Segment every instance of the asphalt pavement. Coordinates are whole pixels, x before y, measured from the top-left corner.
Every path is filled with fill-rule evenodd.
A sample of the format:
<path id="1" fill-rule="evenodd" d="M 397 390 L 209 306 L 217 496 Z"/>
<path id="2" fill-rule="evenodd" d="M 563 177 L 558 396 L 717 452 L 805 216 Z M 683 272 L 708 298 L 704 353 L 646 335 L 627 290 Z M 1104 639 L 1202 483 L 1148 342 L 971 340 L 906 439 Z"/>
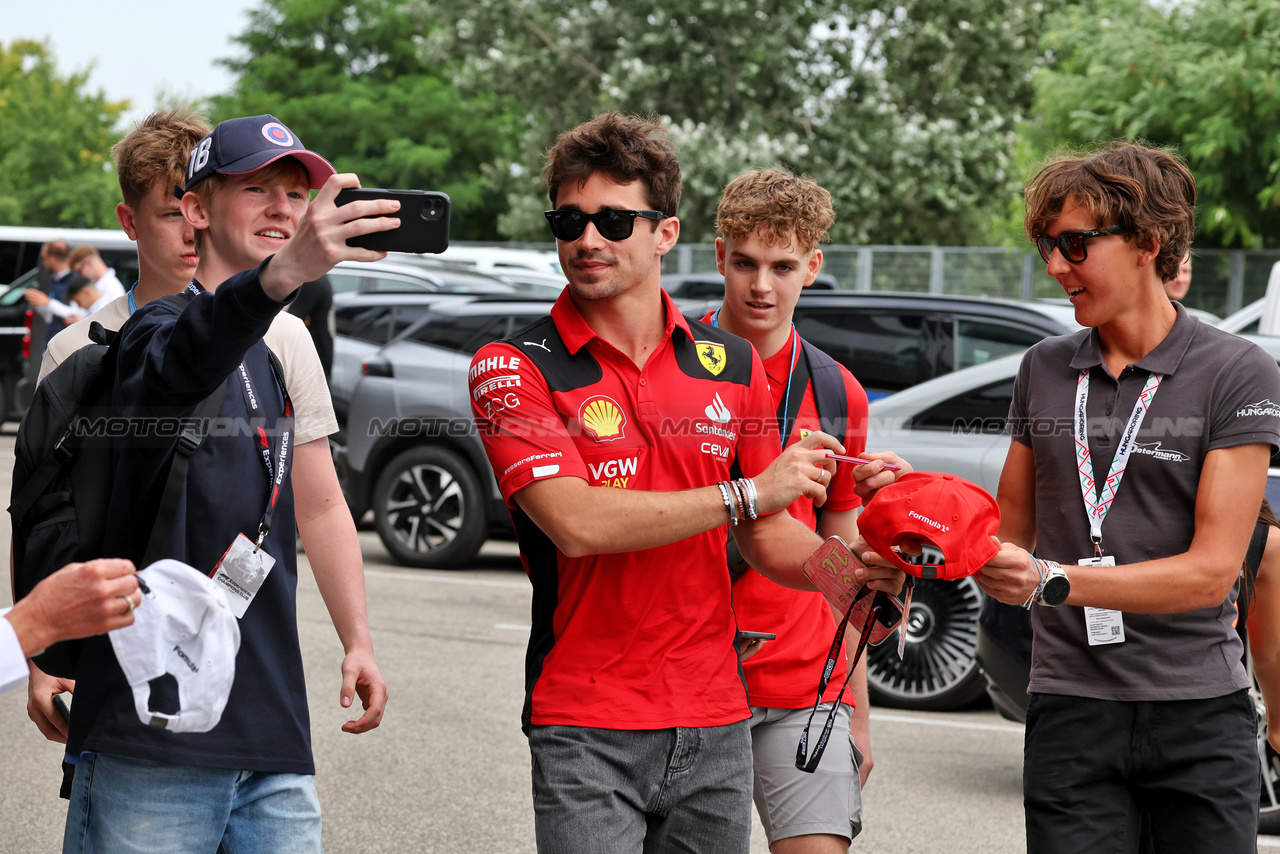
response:
<path id="1" fill-rule="evenodd" d="M 330 854 L 389 852 L 535 852 L 528 754 L 519 726 L 525 645 L 528 637 L 530 590 L 511 543 L 490 542 L 470 570 L 418 571 L 395 567 L 373 532 L 361 532 L 369 611 L 376 654 L 391 696 L 381 728 L 360 736 L 340 732 L 341 723 L 355 715 L 341 708 L 338 699 L 342 650 L 304 558 L 300 556 L 299 625 L 310 703 L 318 789 L 324 813 L 324 842 Z M 947 851 L 951 854 L 1011 854 L 1024 850 L 1020 779 L 1022 728 L 985 709 L 951 713 L 923 713 L 872 709 L 875 768 L 864 796 L 866 826 L 851 851 L 877 854 Z M 24 691 L 0 696 L 0 742 L 5 748 L 0 807 L 0 854 L 59 851 L 66 809 L 59 797 L 61 746 L 46 742 L 26 717 Z M 0 494 L 8 494 L 13 425 L 0 436 Z M 769 850 L 757 820 L 752 843 L 753 854 Z M 0 537 L 8 538 L 8 515 L 0 514 Z M 1280 847 L 1280 840 L 1261 838 L 1260 847 Z"/>

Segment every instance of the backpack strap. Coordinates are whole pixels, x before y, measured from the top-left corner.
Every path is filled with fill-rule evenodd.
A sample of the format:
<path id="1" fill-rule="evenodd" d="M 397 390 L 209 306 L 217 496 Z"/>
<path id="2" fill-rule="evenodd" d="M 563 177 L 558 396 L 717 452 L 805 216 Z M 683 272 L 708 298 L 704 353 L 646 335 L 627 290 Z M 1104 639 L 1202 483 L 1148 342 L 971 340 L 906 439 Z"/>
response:
<path id="1" fill-rule="evenodd" d="M 780 440 L 784 448 L 787 439 L 792 431 L 810 379 L 810 373 L 808 359 L 802 356 L 793 367 L 790 373 L 790 382 L 777 412 Z"/>
<path id="2" fill-rule="evenodd" d="M 1256 579 L 1260 568 L 1260 563 L 1265 549 L 1270 528 L 1270 523 L 1259 521 L 1256 525 L 1246 552 L 1245 565 L 1251 577 Z"/>
<path id="3" fill-rule="evenodd" d="M 848 431 L 848 404 L 847 391 L 839 364 L 823 351 L 801 338 L 803 352 L 809 367 L 815 402 L 822 430 L 843 443 Z M 815 510 L 816 525 L 820 526 L 824 508 L 818 506 Z"/>
<path id="4" fill-rule="evenodd" d="M 25 518 L 35 501 L 43 495 L 56 476 L 73 458 L 74 452 L 71 446 L 73 437 L 73 428 L 69 426 L 27 481 L 18 495 L 14 496 L 8 509 L 11 518 L 16 523 Z"/>
<path id="5" fill-rule="evenodd" d="M 181 433 L 148 542 L 142 566 L 147 566 L 163 557 L 172 531 L 183 492 L 191 458 L 207 437 L 210 420 L 218 414 L 226 394 L 225 383 L 196 407 Z"/>
<path id="6" fill-rule="evenodd" d="M 848 430 L 848 406 L 847 391 L 839 364 L 827 354 L 801 338 L 803 351 L 807 360 L 812 381 L 815 401 L 823 431 L 843 442 Z"/>

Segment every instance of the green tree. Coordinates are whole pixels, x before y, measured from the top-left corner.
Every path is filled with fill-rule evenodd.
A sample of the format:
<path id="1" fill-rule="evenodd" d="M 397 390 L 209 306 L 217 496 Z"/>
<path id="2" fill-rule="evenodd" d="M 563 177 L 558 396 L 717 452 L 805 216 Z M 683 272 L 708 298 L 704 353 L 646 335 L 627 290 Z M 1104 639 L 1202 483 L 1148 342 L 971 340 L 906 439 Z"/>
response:
<path id="1" fill-rule="evenodd" d="M 1143 0 L 1096 0 L 1076 6 L 1045 34 L 1044 43 L 1058 59 L 1054 67 L 1045 69 L 1036 77 L 1035 121 L 1025 130 L 1030 149 L 1039 155 L 1063 141 L 1084 144 L 1120 138 L 1177 146 L 1196 176 L 1199 190 L 1198 226 L 1204 242 L 1224 246 L 1259 247 L 1280 245 L 1280 0 L 1214 0 L 1161 7 Z"/>
<path id="2" fill-rule="evenodd" d="M 129 103 L 108 101 L 102 92 L 87 92 L 88 69 L 64 77 L 59 74 L 48 44 L 18 39 L 7 46 L 0 44 L 0 223 L 11 225 L 81 227 L 116 227 L 114 209 L 120 195 L 108 151 L 118 135 L 112 130 Z"/>
<path id="3" fill-rule="evenodd" d="M 520 153 L 512 170 L 494 172 L 511 202 L 500 226 L 511 238 L 545 239 L 537 174 L 541 154 L 559 132 L 604 109 L 662 114 L 681 150 L 686 192 L 681 212 L 684 238 L 703 241 L 711 237 L 714 208 L 724 183 L 746 168 L 779 165 L 812 175 L 836 195 L 838 218 L 832 237 L 838 242 L 950 243 L 982 241 L 1018 186 L 1012 159 L 1015 126 L 1031 103 L 1030 70 L 1042 60 L 1036 37 L 1045 20 L 1064 0 L 906 0 L 888 8 L 878 2 L 746 0 L 603 0 L 567 5 L 551 0 L 475 0 L 466 4 L 414 0 L 425 17 L 445 23 L 435 36 L 461 64 L 459 80 L 465 91 L 507 93 L 523 105 Z"/>
<path id="4" fill-rule="evenodd" d="M 267 0 L 250 14 L 249 28 L 234 39 L 249 54 L 246 59 L 223 62 L 239 76 L 231 94 L 213 99 L 214 119 L 271 112 L 288 125 L 310 148 L 328 156 L 339 171 L 357 172 L 363 185 L 440 190 L 449 194 L 453 203 L 452 235 L 456 239 L 492 239 L 505 200 L 486 176 L 486 166 L 496 161 L 508 162 L 517 131 L 504 100 L 484 94 L 463 98 L 451 80 L 451 71 L 431 39 L 429 26 L 393 0 Z"/>

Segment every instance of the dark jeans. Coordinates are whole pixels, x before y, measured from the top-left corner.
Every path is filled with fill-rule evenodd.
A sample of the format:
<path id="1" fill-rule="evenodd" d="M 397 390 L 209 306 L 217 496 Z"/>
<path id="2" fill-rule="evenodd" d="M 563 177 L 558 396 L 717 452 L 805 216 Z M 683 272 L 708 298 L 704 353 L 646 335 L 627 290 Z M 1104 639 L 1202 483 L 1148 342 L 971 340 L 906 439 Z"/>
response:
<path id="1" fill-rule="evenodd" d="M 1159 853 L 1256 854 L 1260 783 L 1255 706 L 1245 690 L 1217 698 L 1185 701 L 1123 702 L 1033 693 L 1028 711 L 1024 752 L 1024 798 L 1029 852 L 1077 852 L 1131 854 L 1138 851 L 1140 816 L 1147 814 L 1151 846 Z"/>
<path id="2" fill-rule="evenodd" d="M 532 726 L 529 733 L 537 846 L 541 854 L 588 854 L 638 852 L 705 854 L 748 854 L 751 830 L 752 764 L 751 737 L 747 720 L 721 727 L 650 730 L 614 730 L 567 726 Z"/>

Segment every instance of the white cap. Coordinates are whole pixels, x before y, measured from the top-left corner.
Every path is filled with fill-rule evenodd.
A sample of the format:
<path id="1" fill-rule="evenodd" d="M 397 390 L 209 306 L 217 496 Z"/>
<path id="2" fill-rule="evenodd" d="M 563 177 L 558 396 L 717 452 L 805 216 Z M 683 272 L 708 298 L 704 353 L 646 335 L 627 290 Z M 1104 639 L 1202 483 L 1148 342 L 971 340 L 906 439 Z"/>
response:
<path id="1" fill-rule="evenodd" d="M 235 676 L 235 660 L 240 644 L 240 629 L 223 592 L 212 580 L 187 564 L 168 559 L 155 562 L 137 574 L 145 591 L 133 624 L 108 633 L 119 663 L 131 687 L 139 720 L 144 724 L 177 732 L 207 732 L 217 725 L 226 706 Z M 170 673 L 178 682 L 180 711 L 173 715 L 150 711 L 150 680 Z"/>

